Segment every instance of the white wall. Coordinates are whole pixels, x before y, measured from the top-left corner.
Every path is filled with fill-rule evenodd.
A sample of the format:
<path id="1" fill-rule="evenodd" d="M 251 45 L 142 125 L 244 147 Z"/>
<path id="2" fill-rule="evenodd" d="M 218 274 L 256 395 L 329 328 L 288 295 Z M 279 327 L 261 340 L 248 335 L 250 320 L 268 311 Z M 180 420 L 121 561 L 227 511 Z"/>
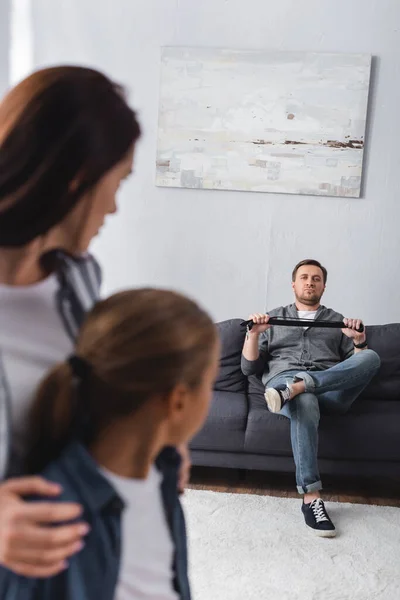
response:
<path id="1" fill-rule="evenodd" d="M 33 4 L 35 55 L 35 65 L 74 62 L 95 65 L 130 87 L 134 106 L 138 108 L 145 135 L 138 149 L 135 176 L 121 194 L 120 215 L 111 221 L 95 246 L 105 268 L 106 291 L 142 284 L 169 286 L 188 292 L 203 302 L 217 319 L 239 316 L 291 301 L 290 275 L 293 265 L 302 258 L 314 257 L 326 264 L 330 273 L 325 303 L 350 316 L 361 316 L 370 324 L 400 320 L 399 298 L 400 242 L 398 233 L 400 217 L 399 188 L 400 155 L 399 132 L 400 58 L 400 0 L 239 0 L 102 0 L 36 0 Z M 158 104 L 160 48 L 164 45 L 191 45 L 220 47 L 372 53 L 376 58 L 374 62 L 363 198 L 358 200 L 248 193 L 155 188 L 154 181 Z"/>
<path id="2" fill-rule="evenodd" d="M 10 0 L 0 0 L 0 98 L 9 86 L 9 59 L 10 37 Z"/>

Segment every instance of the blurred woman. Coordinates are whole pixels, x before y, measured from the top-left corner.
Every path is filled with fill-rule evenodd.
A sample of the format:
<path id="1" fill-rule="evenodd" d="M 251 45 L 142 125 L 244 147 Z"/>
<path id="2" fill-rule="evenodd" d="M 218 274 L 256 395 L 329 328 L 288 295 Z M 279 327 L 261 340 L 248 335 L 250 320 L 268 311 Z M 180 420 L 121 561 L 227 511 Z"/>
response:
<path id="1" fill-rule="evenodd" d="M 21 473 L 26 454 L 27 418 L 37 386 L 49 369 L 71 353 L 77 333 L 87 312 L 99 297 L 100 270 L 86 250 L 108 215 L 116 212 L 116 195 L 121 183 L 132 171 L 136 143 L 140 136 L 140 128 L 133 111 L 128 105 L 122 88 L 97 71 L 79 67 L 62 66 L 38 71 L 11 90 L 0 105 L 0 480 Z M 77 519 L 83 508 L 76 503 L 58 503 L 49 508 L 47 503 L 28 504 L 23 498 L 28 495 L 59 496 L 61 488 L 38 477 L 20 477 L 0 484 L 0 563 L 20 574 L 36 577 L 48 577 L 60 572 L 66 559 L 78 550 L 88 527 L 84 521 L 54 529 L 42 526 Z"/>

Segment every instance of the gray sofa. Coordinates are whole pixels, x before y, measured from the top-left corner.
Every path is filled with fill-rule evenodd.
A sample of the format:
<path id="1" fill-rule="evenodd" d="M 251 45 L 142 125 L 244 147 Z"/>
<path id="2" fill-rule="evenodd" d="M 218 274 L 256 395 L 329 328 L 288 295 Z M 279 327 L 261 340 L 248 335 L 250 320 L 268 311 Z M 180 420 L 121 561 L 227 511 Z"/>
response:
<path id="1" fill-rule="evenodd" d="M 204 427 L 193 440 L 191 446 L 192 461 L 194 465 L 275 471 L 295 471 L 290 441 L 289 420 L 282 416 L 269 413 L 266 408 L 261 381 L 256 377 L 245 378 L 241 372 L 240 361 L 245 332 L 240 326 L 240 318 L 217 323 L 222 344 L 222 351 L 220 372 L 216 383 L 209 415 Z M 345 416 L 322 415 L 320 424 L 319 459 L 321 473 L 337 474 L 363 477 L 378 476 L 400 478 L 400 323 L 367 327 L 369 346 L 380 355 L 382 363 L 379 373 Z"/>

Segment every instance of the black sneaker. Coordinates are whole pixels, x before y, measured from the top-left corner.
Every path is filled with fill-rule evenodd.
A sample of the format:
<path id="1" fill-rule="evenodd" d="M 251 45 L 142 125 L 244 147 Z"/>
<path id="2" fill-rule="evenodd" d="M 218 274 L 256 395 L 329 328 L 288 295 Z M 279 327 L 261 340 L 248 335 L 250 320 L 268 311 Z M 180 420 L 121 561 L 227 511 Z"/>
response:
<path id="1" fill-rule="evenodd" d="M 336 537 L 336 530 L 326 510 L 323 500 L 319 498 L 306 505 L 303 501 L 302 510 L 305 520 L 307 526 L 312 529 L 317 536 L 324 537 Z"/>
<path id="2" fill-rule="evenodd" d="M 269 411 L 273 413 L 278 413 L 282 408 L 290 399 L 291 395 L 291 391 L 288 385 L 283 385 L 275 388 L 267 388 L 264 395 Z"/>

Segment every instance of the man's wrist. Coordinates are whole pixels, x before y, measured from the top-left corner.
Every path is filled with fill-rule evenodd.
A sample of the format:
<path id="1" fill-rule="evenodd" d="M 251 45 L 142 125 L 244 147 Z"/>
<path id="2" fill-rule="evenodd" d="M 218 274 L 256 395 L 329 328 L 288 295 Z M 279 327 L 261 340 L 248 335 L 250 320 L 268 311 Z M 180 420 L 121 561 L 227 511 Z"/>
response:
<path id="1" fill-rule="evenodd" d="M 260 334 L 259 333 L 258 331 L 254 331 L 253 327 L 251 330 L 247 325 L 246 332 L 246 341 L 248 341 L 250 339 L 258 339 Z"/>
<path id="2" fill-rule="evenodd" d="M 260 336 L 260 332 L 256 331 L 249 330 L 248 333 L 249 337 L 254 338 L 258 338 Z"/>
<path id="3" fill-rule="evenodd" d="M 365 335 L 363 340 L 357 340 L 355 339 L 353 340 L 354 348 L 359 349 L 365 349 L 368 345 L 367 340 Z"/>

